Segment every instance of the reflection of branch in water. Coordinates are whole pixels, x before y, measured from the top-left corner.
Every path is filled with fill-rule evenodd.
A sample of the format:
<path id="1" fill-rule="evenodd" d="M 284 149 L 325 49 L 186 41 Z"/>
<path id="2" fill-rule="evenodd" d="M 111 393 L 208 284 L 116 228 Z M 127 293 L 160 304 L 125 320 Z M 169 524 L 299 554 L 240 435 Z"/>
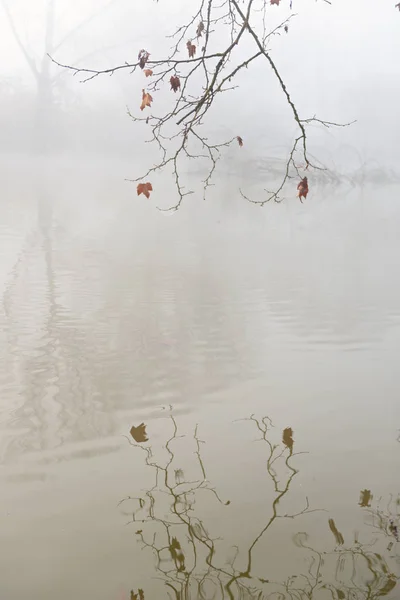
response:
<path id="1" fill-rule="evenodd" d="M 369 518 L 368 524 L 376 530 L 381 532 L 393 539 L 389 543 L 389 549 L 392 549 L 394 541 L 399 542 L 400 540 L 400 494 L 396 498 L 390 497 L 385 507 L 381 509 L 381 502 L 379 501 L 376 508 L 372 508 L 367 511 Z"/>
<path id="2" fill-rule="evenodd" d="M 175 419 L 171 417 L 173 432 L 164 447 L 165 455 L 164 460 L 156 459 L 151 446 L 129 442 L 145 453 L 145 464 L 154 470 L 154 484 L 143 496 L 126 498 L 120 503 L 133 502 L 132 522 L 141 523 L 136 533 L 143 547 L 151 550 L 155 556 L 157 572 L 167 588 L 169 597 L 179 600 L 237 599 L 244 600 L 326 600 L 374 600 L 387 595 L 395 588 L 398 579 L 389 568 L 384 557 L 356 539 L 348 547 L 333 519 L 329 519 L 328 525 L 335 539 L 335 546 L 331 549 L 317 550 L 310 542 L 307 533 L 299 533 L 294 537 L 295 545 L 305 551 L 309 558 L 309 567 L 305 574 L 288 577 L 283 583 L 256 577 L 252 571 L 254 554 L 259 543 L 279 518 L 293 518 L 316 511 L 310 509 L 308 499 L 303 509 L 295 513 L 280 511 L 281 501 L 289 492 L 293 479 L 298 472 L 292 463 L 294 452 L 293 431 L 289 428 L 284 430 L 281 443 L 275 444 L 270 440 L 271 421 L 266 417 L 258 419 L 252 415 L 249 420 L 261 435 L 260 440 L 266 450 L 267 475 L 272 485 L 272 497 L 270 501 L 270 516 L 247 547 L 238 544 L 234 546 L 234 556 L 228 561 L 222 558 L 217 538 L 212 537 L 200 512 L 202 494 L 212 494 L 220 507 L 229 505 L 229 501 L 223 501 L 207 479 L 206 467 L 201 452 L 201 441 L 196 427 L 193 436 L 196 475 L 188 479 L 178 462 L 177 443 L 181 439 Z M 241 555 L 245 556 L 245 569 L 239 570 L 236 566 Z"/>
<path id="3" fill-rule="evenodd" d="M 321 597 L 336 600 L 374 600 L 387 595 L 396 587 L 398 579 L 389 569 L 386 561 L 382 555 L 369 549 L 367 545 L 362 545 L 356 539 L 351 546 L 332 551 L 318 551 L 308 543 L 308 534 L 300 533 L 295 536 L 295 545 L 310 552 L 310 567 L 306 575 L 289 580 L 287 588 L 288 598 L 292 599 L 315 598 L 317 593 L 324 590 L 329 591 L 330 595 Z"/>

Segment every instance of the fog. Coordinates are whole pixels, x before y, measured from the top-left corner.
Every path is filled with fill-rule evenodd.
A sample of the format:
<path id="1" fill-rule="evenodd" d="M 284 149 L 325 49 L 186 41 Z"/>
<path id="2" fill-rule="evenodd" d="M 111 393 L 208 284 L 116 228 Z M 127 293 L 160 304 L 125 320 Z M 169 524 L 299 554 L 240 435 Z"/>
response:
<path id="1" fill-rule="evenodd" d="M 129 70 L 99 77 L 87 83 L 80 83 L 83 77 L 59 68 L 46 57 L 46 42 L 54 58 L 61 63 L 89 68 L 103 69 L 135 60 L 139 50 L 146 47 L 154 58 L 162 57 L 172 42 L 164 36 L 171 35 L 190 15 L 191 7 L 177 2 L 132 3 L 127 0 L 68 2 L 54 1 L 54 23 L 48 21 L 50 3 L 44 1 L 14 0 L 7 3 L 12 21 L 12 27 L 3 8 L 0 26 L 0 50 L 3 57 L 1 79 L 1 153 L 30 154 L 42 148 L 46 137 L 47 155 L 78 153 L 93 157 L 99 154 L 134 160 L 148 151 L 150 161 L 155 151 L 142 144 L 147 135 L 143 128 L 132 123 L 126 113 L 127 107 L 138 116 L 143 77 L 141 71 L 130 75 Z M 329 156 L 332 165 L 347 166 L 340 163 L 378 161 L 382 166 L 395 167 L 399 161 L 397 114 L 400 93 L 398 83 L 399 24 L 398 14 L 390 2 L 355 0 L 350 3 L 336 2 L 330 6 L 322 0 L 318 2 L 301 0 L 293 3 L 293 12 L 298 14 L 291 23 L 288 35 L 276 37 L 271 41 L 271 52 L 299 112 L 305 117 L 313 116 L 341 123 L 358 121 L 349 129 L 310 131 L 313 144 L 310 149 L 316 155 L 322 146 L 323 159 Z M 266 64 L 254 63 L 237 79 L 238 89 L 225 93 L 207 117 L 207 125 L 222 132 L 239 134 L 246 139 L 245 156 L 252 159 L 286 153 L 295 129 L 292 116 L 277 82 Z M 37 67 L 51 85 L 46 113 L 35 128 L 40 91 L 33 71 Z M 270 11 L 271 29 L 291 13 L 286 2 Z M 157 110 L 164 107 L 160 96 Z M 215 31 L 216 40 L 224 37 Z"/>
<path id="2" fill-rule="evenodd" d="M 161 161 L 158 144 L 150 144 L 146 115 L 163 116 L 177 99 L 168 82 L 153 93 L 153 105 L 141 112 L 142 91 L 148 84 L 142 70 L 129 67 L 88 79 L 93 73 L 72 71 L 54 63 L 99 71 L 137 62 L 138 51 L 146 49 L 154 60 L 167 56 L 175 29 L 191 20 L 198 0 L 0 0 L 0 172 L 2 184 L 0 211 L 0 600 L 79 600 L 301 600 L 399 599 L 400 563 L 400 420 L 398 359 L 400 348 L 400 199 L 399 100 L 400 15 L 393 0 L 291 0 L 267 6 L 269 31 L 294 13 L 287 30 L 269 38 L 269 50 L 301 119 L 316 118 L 349 126 L 331 127 L 312 122 L 307 129 L 307 148 L 312 161 L 327 170 L 297 167 L 276 202 L 255 205 L 280 183 L 298 128 L 283 90 L 269 64 L 261 57 L 242 69 L 207 112 L 199 132 L 212 143 L 234 142 L 223 149 L 206 196 L 203 192 L 210 162 L 183 156 L 178 169 L 186 195 L 178 210 L 168 210 L 180 200 L 171 164 L 141 180 L 153 184 L 149 199 L 138 193 L 134 180 Z M 210 51 L 217 53 L 230 38 L 222 21 L 210 37 Z M 235 50 L 229 70 L 242 62 L 253 41 L 246 35 Z M 299 176 L 308 175 L 309 194 L 302 204 L 295 195 Z M 198 92 L 201 79 L 196 73 L 192 84 Z M 186 37 L 179 58 L 187 58 Z"/>

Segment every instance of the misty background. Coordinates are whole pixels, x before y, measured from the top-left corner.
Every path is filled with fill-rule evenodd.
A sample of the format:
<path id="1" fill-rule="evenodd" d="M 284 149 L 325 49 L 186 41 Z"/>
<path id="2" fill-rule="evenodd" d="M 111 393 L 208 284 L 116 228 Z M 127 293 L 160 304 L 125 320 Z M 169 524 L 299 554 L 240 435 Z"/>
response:
<path id="1" fill-rule="evenodd" d="M 160 58 L 173 41 L 165 38 L 189 17 L 192 7 L 175 2 L 159 2 L 133 3 L 126 0 L 72 2 L 36 0 L 4 0 L 0 19 L 0 51 L 3 56 L 0 81 L 1 131 L 0 149 L 3 154 L 30 155 L 44 151 L 52 156 L 85 154 L 111 157 L 132 162 L 127 177 L 135 175 L 134 161 L 145 154 L 150 161 L 157 150 L 142 145 L 148 132 L 132 122 L 126 114 L 127 107 L 138 116 L 144 77 L 141 71 L 130 76 L 128 68 L 111 76 L 101 76 L 85 84 L 79 82 L 84 77 L 61 69 L 47 58 L 47 52 L 61 63 L 90 68 L 107 68 L 136 60 L 139 49 L 146 48 L 154 58 Z M 399 159 L 397 113 L 399 104 L 398 59 L 400 42 L 398 13 L 390 2 L 355 0 L 350 3 L 294 0 L 292 12 L 300 14 L 290 22 L 289 34 L 272 38 L 271 53 L 302 116 L 314 116 L 337 122 L 358 121 L 351 128 L 310 133 L 312 144 L 309 151 L 338 168 L 356 167 L 357 163 L 375 161 L 389 168 L 396 167 Z M 208 116 L 208 127 L 224 134 L 241 135 L 245 140 L 244 152 L 233 155 L 235 160 L 248 162 L 276 154 L 284 156 L 295 128 L 281 91 L 267 65 L 258 61 L 238 78 L 239 89 L 225 93 Z M 273 26 L 291 14 L 287 2 L 269 11 Z M 160 109 L 155 95 L 154 109 Z"/>

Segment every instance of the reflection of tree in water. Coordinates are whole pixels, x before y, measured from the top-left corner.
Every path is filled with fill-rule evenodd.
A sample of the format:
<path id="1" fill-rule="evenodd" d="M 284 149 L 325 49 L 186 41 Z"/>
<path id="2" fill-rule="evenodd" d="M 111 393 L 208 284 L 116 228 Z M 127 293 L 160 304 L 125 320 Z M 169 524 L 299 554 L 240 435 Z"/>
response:
<path id="1" fill-rule="evenodd" d="M 57 243 L 55 239 L 52 199 L 47 189 L 40 187 L 38 191 L 38 217 L 36 227 L 30 235 L 11 271 L 2 300 L 4 316 L 3 330 L 7 336 L 7 368 L 13 385 L 17 406 L 13 412 L 13 421 L 10 428 L 17 430 L 18 434 L 12 436 L 4 453 L 7 459 L 25 452 L 51 449 L 68 442 L 75 442 L 111 433 L 112 428 L 102 416 L 93 398 L 102 400 L 91 363 L 95 354 L 95 348 L 81 327 L 79 320 L 62 302 L 59 281 L 63 275 L 57 268 Z"/>
<path id="2" fill-rule="evenodd" d="M 336 544 L 330 549 L 318 549 L 306 532 L 300 532 L 293 536 L 294 545 L 303 552 L 307 562 L 306 569 L 281 581 L 274 580 L 274 573 L 268 573 L 268 580 L 255 573 L 256 551 L 261 550 L 260 543 L 277 520 L 294 518 L 317 511 L 310 508 L 307 497 L 304 507 L 297 511 L 288 512 L 283 507 L 298 471 L 293 464 L 294 450 L 293 431 L 289 428 L 285 429 L 280 443 L 272 443 L 271 438 L 272 424 L 268 418 L 257 419 L 253 415 L 250 419 L 260 435 L 265 454 L 267 476 L 271 483 L 273 492 L 269 502 L 269 515 L 248 544 L 235 545 L 233 555 L 228 561 L 221 551 L 220 538 L 213 536 L 201 512 L 203 494 L 211 495 L 219 507 L 229 506 L 230 501 L 223 500 L 209 482 L 201 451 L 201 441 L 196 427 L 193 437 L 197 474 L 189 477 L 178 467 L 184 457 L 177 454 L 179 436 L 176 420 L 171 416 L 173 431 L 165 446 L 166 454 L 164 460 L 157 459 L 151 446 L 141 443 L 147 440 L 144 425 L 140 425 L 140 438 L 135 427 L 131 432 L 136 442 L 129 442 L 144 453 L 146 465 L 153 470 L 154 484 L 140 497 L 128 497 L 120 502 L 133 507 L 129 514 L 138 528 L 136 534 L 144 549 L 152 552 L 155 558 L 157 575 L 168 589 L 168 597 L 178 599 L 217 599 L 326 600 L 371 600 L 391 595 L 397 584 L 399 578 L 389 566 L 389 560 L 400 565 L 400 557 L 395 555 L 385 556 L 385 551 L 390 552 L 398 539 L 397 525 L 400 521 L 399 500 L 390 503 L 384 512 L 379 506 L 371 509 L 372 495 L 368 489 L 360 492 L 360 505 L 379 534 L 377 538 L 367 543 L 361 543 L 356 533 L 352 542 L 347 545 L 333 518 L 327 521 Z M 146 593 L 146 587 L 142 581 L 138 581 L 141 597 Z M 386 547 L 382 552 L 378 551 L 377 545 L 379 536 Z M 270 570 L 268 558 L 263 569 Z M 131 592 L 131 598 L 136 598 L 135 592 Z M 392 504 L 397 507 L 393 513 Z"/>

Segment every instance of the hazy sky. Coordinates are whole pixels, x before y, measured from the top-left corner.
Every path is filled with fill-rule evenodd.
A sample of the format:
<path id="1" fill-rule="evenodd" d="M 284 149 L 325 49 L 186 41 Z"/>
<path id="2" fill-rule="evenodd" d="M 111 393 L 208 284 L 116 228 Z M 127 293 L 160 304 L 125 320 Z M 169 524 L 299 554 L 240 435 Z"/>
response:
<path id="1" fill-rule="evenodd" d="M 291 23 L 288 35 L 274 38 L 271 43 L 271 53 L 282 73 L 292 96 L 305 118 L 317 113 L 321 118 L 337 121 L 359 120 L 351 132 L 340 131 L 342 143 L 357 143 L 374 151 L 381 157 L 397 161 L 400 157 L 396 141 L 400 131 L 400 124 L 397 114 L 400 98 L 399 60 L 400 52 L 400 13 L 394 6 L 394 0 L 332 0 L 332 6 L 321 0 L 293 0 L 293 13 L 299 14 Z M 146 47 L 155 59 L 166 46 L 165 35 L 184 22 L 197 6 L 197 0 L 167 0 L 139 2 L 127 0 L 71 0 L 57 0 L 56 5 L 56 38 L 60 39 L 72 28 L 96 11 L 101 13 L 86 25 L 80 28 L 56 54 L 58 60 L 73 63 L 86 56 L 81 65 L 102 67 L 135 60 L 139 48 Z M 243 117 L 243 134 L 247 135 L 252 124 L 258 124 L 250 134 L 256 137 L 260 128 L 257 118 L 264 124 L 270 119 L 274 132 L 287 116 L 284 98 L 266 64 L 258 62 L 241 77 L 241 90 L 232 94 L 229 103 L 235 114 L 235 122 Z M 88 101 L 102 101 L 108 97 L 115 101 L 115 110 L 124 111 L 129 96 L 136 107 L 142 84 L 141 74 L 130 75 L 127 71 L 118 77 L 99 80 L 81 86 L 76 79 L 68 78 L 69 85 Z M 44 16 L 46 0 L 7 0 L 18 30 L 30 53 L 40 60 L 43 50 Z M 33 84 L 33 79 L 22 54 L 16 43 L 0 4 L 0 52 L 3 57 L 1 72 L 2 77 L 18 77 L 28 84 Z M 288 0 L 281 0 L 281 6 L 270 6 L 269 13 L 272 27 L 291 13 Z M 214 118 L 222 125 L 227 115 L 225 106 Z M 109 6 L 103 12 L 99 6 Z"/>

